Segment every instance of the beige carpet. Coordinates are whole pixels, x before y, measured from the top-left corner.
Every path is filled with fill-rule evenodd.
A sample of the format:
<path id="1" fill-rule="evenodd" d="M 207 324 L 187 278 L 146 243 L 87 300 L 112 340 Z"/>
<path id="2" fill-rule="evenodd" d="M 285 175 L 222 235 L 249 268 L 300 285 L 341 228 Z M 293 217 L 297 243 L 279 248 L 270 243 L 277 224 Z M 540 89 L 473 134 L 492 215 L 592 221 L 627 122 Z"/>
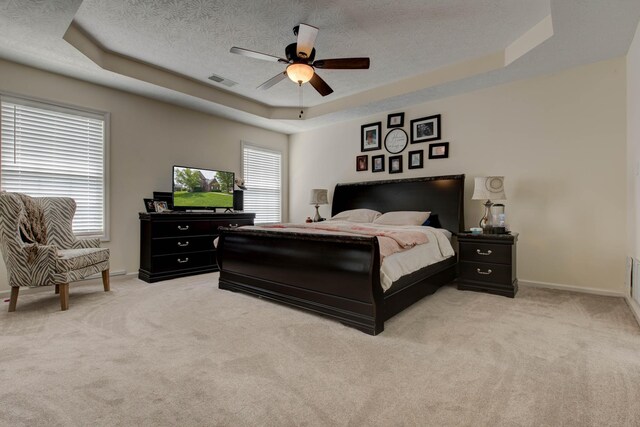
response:
<path id="1" fill-rule="evenodd" d="M 516 299 L 460 291 L 448 286 L 388 321 L 384 333 L 374 338 L 329 320 L 252 297 L 217 289 L 217 273 L 151 284 L 132 278 L 112 279 L 112 292 L 104 294 L 98 281 L 72 286 L 69 312 L 61 312 L 53 292 L 20 295 L 17 313 L 7 313 L 5 302 L 0 309 L 0 425 L 60 425 L 232 425 L 330 425 L 537 426 L 640 425 L 640 330 L 622 299 L 547 290 L 523 288 Z"/>

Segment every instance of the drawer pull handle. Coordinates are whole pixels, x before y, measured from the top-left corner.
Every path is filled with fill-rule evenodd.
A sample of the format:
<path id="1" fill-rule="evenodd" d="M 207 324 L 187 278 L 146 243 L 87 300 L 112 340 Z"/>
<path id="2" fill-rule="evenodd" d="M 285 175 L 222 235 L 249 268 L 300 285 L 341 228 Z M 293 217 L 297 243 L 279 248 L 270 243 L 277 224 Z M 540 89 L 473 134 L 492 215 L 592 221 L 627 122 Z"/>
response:
<path id="1" fill-rule="evenodd" d="M 183 227 L 179 225 L 177 226 L 178 230 L 183 231 L 185 231 L 189 229 L 189 225 L 187 225 Z"/>
<path id="2" fill-rule="evenodd" d="M 185 241 L 187 242 L 182 243 L 184 242 L 177 242 L 177 245 L 180 247 L 185 247 L 189 245 L 189 241 Z"/>
<path id="3" fill-rule="evenodd" d="M 487 252 L 483 252 L 479 249 L 476 250 L 477 254 L 485 256 L 491 255 L 492 253 L 492 251 L 490 250 L 485 251 Z"/>
<path id="4" fill-rule="evenodd" d="M 187 257 L 183 260 L 179 258 L 177 259 L 178 263 L 182 263 L 180 264 L 187 263 L 189 260 L 189 258 Z"/>
<path id="5" fill-rule="evenodd" d="M 488 271 L 483 271 L 479 268 L 477 268 L 477 273 L 483 275 L 489 275 L 493 272 L 492 271 L 491 269 L 486 270 Z"/>
<path id="6" fill-rule="evenodd" d="M 238 226 L 238 224 L 229 224 L 229 227 L 232 228 L 237 228 Z"/>

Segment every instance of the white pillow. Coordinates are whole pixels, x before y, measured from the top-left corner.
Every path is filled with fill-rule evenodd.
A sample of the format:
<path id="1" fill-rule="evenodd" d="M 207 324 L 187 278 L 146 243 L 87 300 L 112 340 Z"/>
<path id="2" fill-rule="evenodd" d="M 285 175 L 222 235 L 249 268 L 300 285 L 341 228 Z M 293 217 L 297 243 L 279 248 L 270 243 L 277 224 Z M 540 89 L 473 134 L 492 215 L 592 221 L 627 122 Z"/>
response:
<path id="1" fill-rule="evenodd" d="M 431 212 L 407 211 L 396 211 L 383 214 L 373 221 L 375 224 L 390 225 L 412 225 L 419 226 L 423 225 L 430 215 Z"/>
<path id="2" fill-rule="evenodd" d="M 350 210 L 343 211 L 337 214 L 330 219 L 333 220 L 341 220 L 353 222 L 364 223 L 369 223 L 373 222 L 376 218 L 380 217 L 381 213 L 377 211 L 368 209 L 356 209 Z"/>

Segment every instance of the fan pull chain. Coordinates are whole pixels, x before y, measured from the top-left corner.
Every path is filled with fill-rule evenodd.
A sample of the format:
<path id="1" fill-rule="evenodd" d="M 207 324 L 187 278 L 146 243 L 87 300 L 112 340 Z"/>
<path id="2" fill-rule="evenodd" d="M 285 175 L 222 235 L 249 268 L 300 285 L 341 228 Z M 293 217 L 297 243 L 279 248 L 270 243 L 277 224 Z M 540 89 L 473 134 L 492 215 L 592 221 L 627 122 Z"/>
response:
<path id="1" fill-rule="evenodd" d="M 303 115 L 304 111 L 303 110 L 303 93 L 302 82 L 299 82 L 299 102 L 301 110 L 300 111 L 299 115 L 299 119 L 301 119 Z"/>

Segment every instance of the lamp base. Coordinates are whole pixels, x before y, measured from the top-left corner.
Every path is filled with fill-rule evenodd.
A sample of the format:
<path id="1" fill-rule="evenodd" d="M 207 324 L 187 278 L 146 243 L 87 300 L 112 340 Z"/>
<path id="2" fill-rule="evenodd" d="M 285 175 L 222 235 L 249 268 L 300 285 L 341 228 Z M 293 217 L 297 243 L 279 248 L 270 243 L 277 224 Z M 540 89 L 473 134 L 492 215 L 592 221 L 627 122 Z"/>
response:
<path id="1" fill-rule="evenodd" d="M 322 219 L 319 213 L 319 205 L 315 205 L 316 212 L 314 217 L 313 220 L 315 222 L 320 222 Z"/>
<path id="2" fill-rule="evenodd" d="M 490 221 L 491 215 L 490 209 L 493 204 L 490 200 L 488 200 L 484 203 L 485 209 L 484 216 L 480 219 L 479 225 L 482 229 L 490 233 L 492 226 Z"/>

